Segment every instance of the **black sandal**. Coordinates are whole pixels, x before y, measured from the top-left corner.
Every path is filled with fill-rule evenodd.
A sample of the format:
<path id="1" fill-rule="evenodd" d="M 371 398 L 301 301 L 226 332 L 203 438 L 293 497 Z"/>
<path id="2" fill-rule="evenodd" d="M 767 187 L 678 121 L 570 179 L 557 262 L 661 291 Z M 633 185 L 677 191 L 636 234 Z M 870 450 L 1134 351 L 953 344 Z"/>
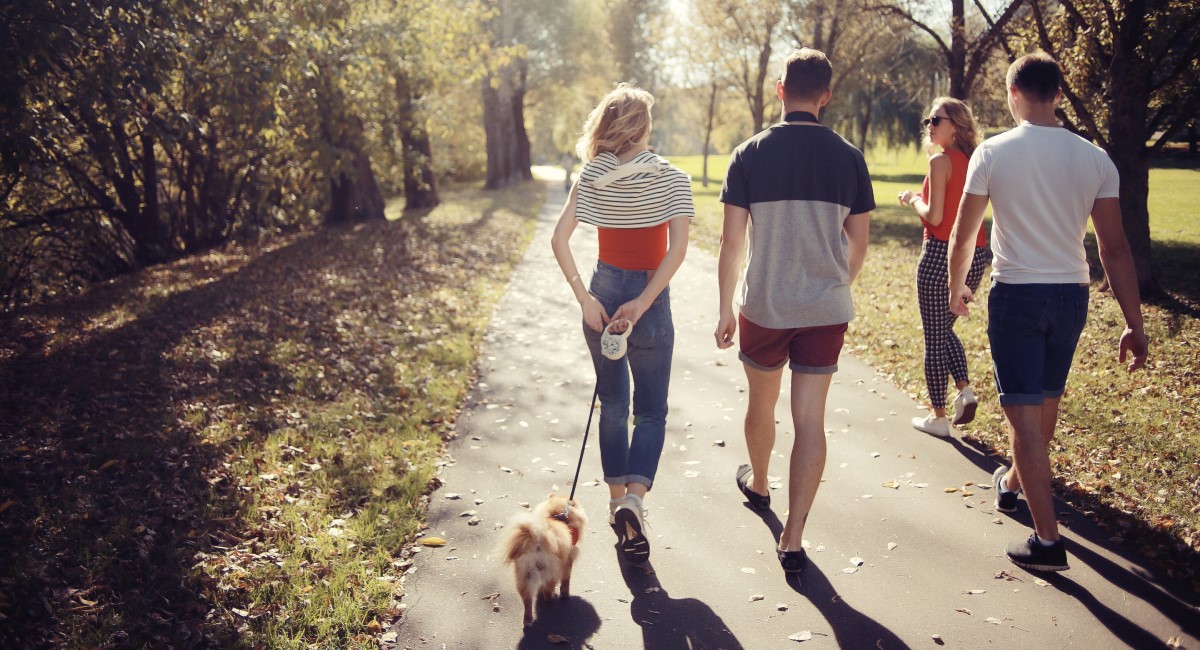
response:
<path id="1" fill-rule="evenodd" d="M 760 511 L 766 511 L 770 510 L 770 495 L 760 495 L 749 488 L 747 478 L 751 472 L 751 466 L 747 464 L 743 464 L 738 467 L 736 475 L 736 482 L 740 490 L 753 508 Z"/>
<path id="2" fill-rule="evenodd" d="M 785 573 L 793 573 L 797 574 L 802 572 L 807 564 L 807 559 L 806 552 L 802 549 L 798 551 L 785 551 L 777 548 L 777 556 Z"/>

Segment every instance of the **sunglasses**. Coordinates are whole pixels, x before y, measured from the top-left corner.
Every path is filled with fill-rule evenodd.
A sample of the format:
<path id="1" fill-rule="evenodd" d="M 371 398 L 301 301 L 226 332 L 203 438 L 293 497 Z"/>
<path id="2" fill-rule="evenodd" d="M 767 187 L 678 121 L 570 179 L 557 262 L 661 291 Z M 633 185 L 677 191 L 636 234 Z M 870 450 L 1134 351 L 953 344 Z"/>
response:
<path id="1" fill-rule="evenodd" d="M 921 121 L 922 125 L 926 127 L 932 126 L 935 127 L 943 120 L 948 120 L 948 117 L 939 116 L 935 116 L 931 118 L 926 118 Z"/>

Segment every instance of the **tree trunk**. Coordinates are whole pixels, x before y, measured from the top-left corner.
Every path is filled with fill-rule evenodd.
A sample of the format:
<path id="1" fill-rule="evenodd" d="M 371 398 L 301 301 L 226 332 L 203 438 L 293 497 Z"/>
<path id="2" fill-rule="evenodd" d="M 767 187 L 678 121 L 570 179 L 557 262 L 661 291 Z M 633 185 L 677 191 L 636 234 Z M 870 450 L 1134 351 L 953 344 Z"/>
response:
<path id="1" fill-rule="evenodd" d="M 427 209 L 437 206 L 440 201 L 432 166 L 432 145 L 418 104 L 423 94 L 416 83 L 411 83 L 407 75 L 399 73 L 395 75 L 397 87 L 398 113 L 398 128 L 402 151 L 403 187 L 405 199 L 405 210 Z"/>
<path id="2" fill-rule="evenodd" d="M 330 224 L 359 221 L 382 220 L 386 218 L 384 212 L 384 202 L 362 142 L 363 134 L 363 125 L 358 117 L 349 117 L 349 127 L 343 140 L 337 144 L 337 148 L 345 151 L 352 159 L 352 169 L 348 172 L 337 172 L 331 180 L 331 203 L 325 222 Z"/>
<path id="3" fill-rule="evenodd" d="M 503 71 L 495 77 L 489 76 L 484 78 L 482 86 L 487 158 L 485 189 L 499 189 L 507 186 L 521 177 L 518 167 L 518 158 L 516 130 L 512 105 L 511 84 L 506 81 L 507 73 Z"/>
<path id="4" fill-rule="evenodd" d="M 708 163 L 717 102 L 716 101 L 719 88 L 717 81 L 713 81 L 710 87 L 710 92 L 706 115 L 705 129 L 703 149 L 702 186 L 707 188 L 709 183 L 708 168 Z"/>
<path id="5" fill-rule="evenodd" d="M 532 180 L 531 164 L 531 146 L 525 125 L 524 110 L 524 103 L 527 87 L 528 64 L 526 59 L 522 57 L 517 62 L 517 74 L 512 96 L 512 104 L 514 136 L 516 151 L 516 167 L 515 171 L 523 180 Z"/>
<path id="6" fill-rule="evenodd" d="M 952 14 L 950 25 L 951 31 L 951 46 L 948 55 L 948 70 L 950 78 L 950 95 L 957 99 L 966 100 L 969 89 L 966 86 L 965 72 L 966 64 L 965 0 L 951 0 Z"/>
<path id="7" fill-rule="evenodd" d="M 1110 68 L 1113 87 L 1122 90 L 1113 93 L 1110 100 L 1109 153 L 1120 174 L 1120 200 L 1124 230 L 1130 246 L 1142 296 L 1158 296 L 1163 292 L 1153 273 L 1148 206 L 1149 151 L 1146 146 L 1151 70 L 1146 70 L 1134 50 L 1135 42 L 1131 41 L 1123 48 L 1120 41 L 1142 38 L 1140 34 L 1131 34 L 1124 27 L 1113 49 L 1114 54 Z"/>

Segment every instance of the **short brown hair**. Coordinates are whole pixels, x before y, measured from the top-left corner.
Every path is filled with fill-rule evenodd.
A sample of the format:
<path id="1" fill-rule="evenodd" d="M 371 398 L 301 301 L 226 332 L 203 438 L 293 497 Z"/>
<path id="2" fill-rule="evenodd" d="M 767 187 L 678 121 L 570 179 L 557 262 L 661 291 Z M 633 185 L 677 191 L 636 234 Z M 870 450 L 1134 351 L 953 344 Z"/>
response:
<path id="1" fill-rule="evenodd" d="M 1012 63 L 1007 73 L 1006 82 L 1008 87 L 1015 87 L 1030 101 L 1037 103 L 1052 103 L 1060 90 L 1062 75 L 1059 65 L 1054 59 L 1044 52 L 1035 52 L 1021 57 Z"/>
<path id="2" fill-rule="evenodd" d="M 832 67 L 824 52 L 811 48 L 802 48 L 794 51 L 787 60 L 783 80 L 785 98 L 791 100 L 812 101 L 817 99 L 829 89 L 832 78 Z"/>

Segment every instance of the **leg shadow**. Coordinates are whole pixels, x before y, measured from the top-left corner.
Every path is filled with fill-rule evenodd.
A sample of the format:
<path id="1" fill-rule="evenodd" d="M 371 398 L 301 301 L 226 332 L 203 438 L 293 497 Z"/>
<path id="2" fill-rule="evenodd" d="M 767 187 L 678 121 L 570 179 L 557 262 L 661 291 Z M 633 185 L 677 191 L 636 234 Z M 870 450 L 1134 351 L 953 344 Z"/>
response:
<path id="1" fill-rule="evenodd" d="M 599 629 L 601 621 L 594 607 L 585 600 L 577 596 L 570 596 L 565 598 L 556 598 L 548 601 L 539 599 L 536 605 L 536 617 L 532 625 L 524 630 L 524 634 L 517 646 L 520 650 L 531 650 L 539 648 L 586 648 L 586 643 Z M 566 644 L 551 641 L 552 634 L 567 639 Z"/>
<path id="2" fill-rule="evenodd" d="M 632 595 L 631 617 L 642 629 L 643 647 L 650 650 L 697 648 L 721 648 L 727 650 L 741 650 L 743 646 L 720 617 L 703 601 L 692 598 L 672 599 L 658 579 L 651 564 L 631 565 L 622 559 L 620 561 L 623 578 Z M 614 549 L 620 555 L 619 543 Z"/>
<path id="3" fill-rule="evenodd" d="M 794 590 L 810 600 L 832 629 L 838 646 L 842 648 L 875 648 L 888 649 L 909 647 L 892 631 L 850 605 L 840 596 L 824 574 L 810 561 L 802 574 L 787 574 L 787 583 Z"/>

